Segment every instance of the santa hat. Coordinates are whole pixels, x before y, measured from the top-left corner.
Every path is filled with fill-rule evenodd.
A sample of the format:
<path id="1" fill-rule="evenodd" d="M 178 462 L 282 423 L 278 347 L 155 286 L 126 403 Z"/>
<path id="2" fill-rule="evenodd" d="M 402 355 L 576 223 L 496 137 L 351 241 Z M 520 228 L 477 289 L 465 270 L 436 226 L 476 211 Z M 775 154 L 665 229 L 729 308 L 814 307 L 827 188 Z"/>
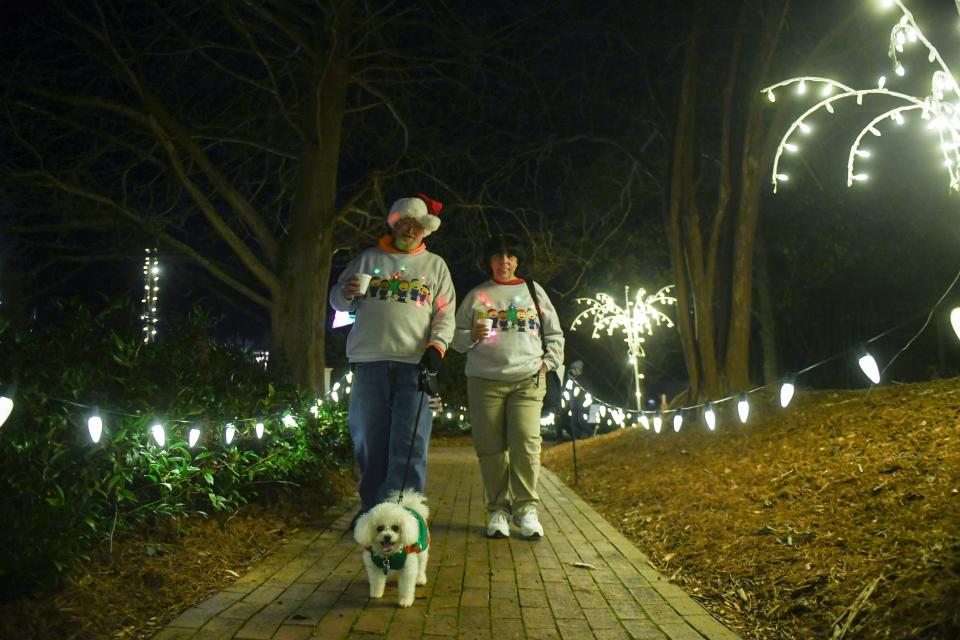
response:
<path id="1" fill-rule="evenodd" d="M 391 230 L 401 218 L 413 218 L 425 229 L 424 236 L 428 235 L 439 228 L 441 221 L 439 215 L 444 204 L 421 193 L 417 193 L 415 197 L 402 198 L 393 203 L 387 218 L 387 222 Z"/>

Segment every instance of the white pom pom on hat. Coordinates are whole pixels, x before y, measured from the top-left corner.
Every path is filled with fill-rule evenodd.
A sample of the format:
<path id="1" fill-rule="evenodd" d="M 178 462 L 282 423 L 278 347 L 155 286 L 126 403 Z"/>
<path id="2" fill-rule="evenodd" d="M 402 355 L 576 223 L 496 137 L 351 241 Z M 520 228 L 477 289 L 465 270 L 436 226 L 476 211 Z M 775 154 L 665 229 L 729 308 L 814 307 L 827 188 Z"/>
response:
<path id="1" fill-rule="evenodd" d="M 396 201 L 391 205 L 387 220 L 388 224 L 392 229 L 401 218 L 413 218 L 425 229 L 424 236 L 428 235 L 439 228 L 441 223 L 439 215 L 443 207 L 442 203 L 418 192 L 414 197 L 402 198 Z"/>

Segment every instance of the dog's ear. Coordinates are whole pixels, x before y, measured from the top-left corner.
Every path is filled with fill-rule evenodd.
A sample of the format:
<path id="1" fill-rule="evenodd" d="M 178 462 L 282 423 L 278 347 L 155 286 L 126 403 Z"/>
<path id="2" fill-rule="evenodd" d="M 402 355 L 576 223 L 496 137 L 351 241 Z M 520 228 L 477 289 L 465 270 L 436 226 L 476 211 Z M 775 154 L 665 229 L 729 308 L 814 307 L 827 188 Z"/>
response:
<path id="1" fill-rule="evenodd" d="M 358 518 L 354 526 L 353 532 L 355 541 L 362 546 L 368 546 L 373 544 L 374 540 L 372 519 L 367 512 Z"/>

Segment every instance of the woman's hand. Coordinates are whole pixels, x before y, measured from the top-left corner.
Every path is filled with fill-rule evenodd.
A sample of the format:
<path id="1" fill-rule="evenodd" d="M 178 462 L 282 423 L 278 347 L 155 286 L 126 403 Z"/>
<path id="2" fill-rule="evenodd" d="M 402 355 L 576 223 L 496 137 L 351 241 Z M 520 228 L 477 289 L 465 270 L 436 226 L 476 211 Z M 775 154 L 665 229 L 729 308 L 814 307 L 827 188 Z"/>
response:
<path id="1" fill-rule="evenodd" d="M 541 374 L 545 374 L 546 373 L 548 369 L 546 363 L 544 362 L 541 364 L 540 371 Z"/>
<path id="2" fill-rule="evenodd" d="M 478 342 L 485 339 L 489 337 L 490 330 L 485 324 L 481 323 L 476 323 L 473 327 L 471 331 L 471 338 L 474 342 Z"/>

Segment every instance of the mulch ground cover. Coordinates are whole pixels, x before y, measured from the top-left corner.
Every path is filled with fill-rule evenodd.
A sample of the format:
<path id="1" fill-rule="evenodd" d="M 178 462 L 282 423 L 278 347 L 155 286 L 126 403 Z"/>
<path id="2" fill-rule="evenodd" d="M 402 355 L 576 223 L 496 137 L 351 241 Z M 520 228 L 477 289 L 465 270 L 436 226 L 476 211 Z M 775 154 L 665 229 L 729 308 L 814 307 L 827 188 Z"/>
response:
<path id="1" fill-rule="evenodd" d="M 721 415 L 713 433 L 698 418 L 687 417 L 679 433 L 674 433 L 668 418 L 661 433 L 630 428 L 577 443 L 578 483 L 574 489 L 649 556 L 652 564 L 745 638 L 917 638 L 946 640 L 960 638 L 960 378 L 858 391 L 800 393 L 786 410 L 770 398 L 761 403 L 751 395 L 752 412 L 746 425 L 734 415 Z M 567 442 L 545 451 L 544 462 L 573 487 L 571 445 Z"/>
<path id="2" fill-rule="evenodd" d="M 334 474 L 311 487 L 276 493 L 271 499 L 245 505 L 235 515 L 213 514 L 208 518 L 193 516 L 155 523 L 100 545 L 72 579 L 68 580 L 59 591 L 0 605 L 0 638 L 23 640 L 60 640 L 143 639 L 152 637 L 161 626 L 187 607 L 228 586 L 262 559 L 277 550 L 300 528 L 312 524 L 329 507 L 354 490 L 354 479 Z"/>

